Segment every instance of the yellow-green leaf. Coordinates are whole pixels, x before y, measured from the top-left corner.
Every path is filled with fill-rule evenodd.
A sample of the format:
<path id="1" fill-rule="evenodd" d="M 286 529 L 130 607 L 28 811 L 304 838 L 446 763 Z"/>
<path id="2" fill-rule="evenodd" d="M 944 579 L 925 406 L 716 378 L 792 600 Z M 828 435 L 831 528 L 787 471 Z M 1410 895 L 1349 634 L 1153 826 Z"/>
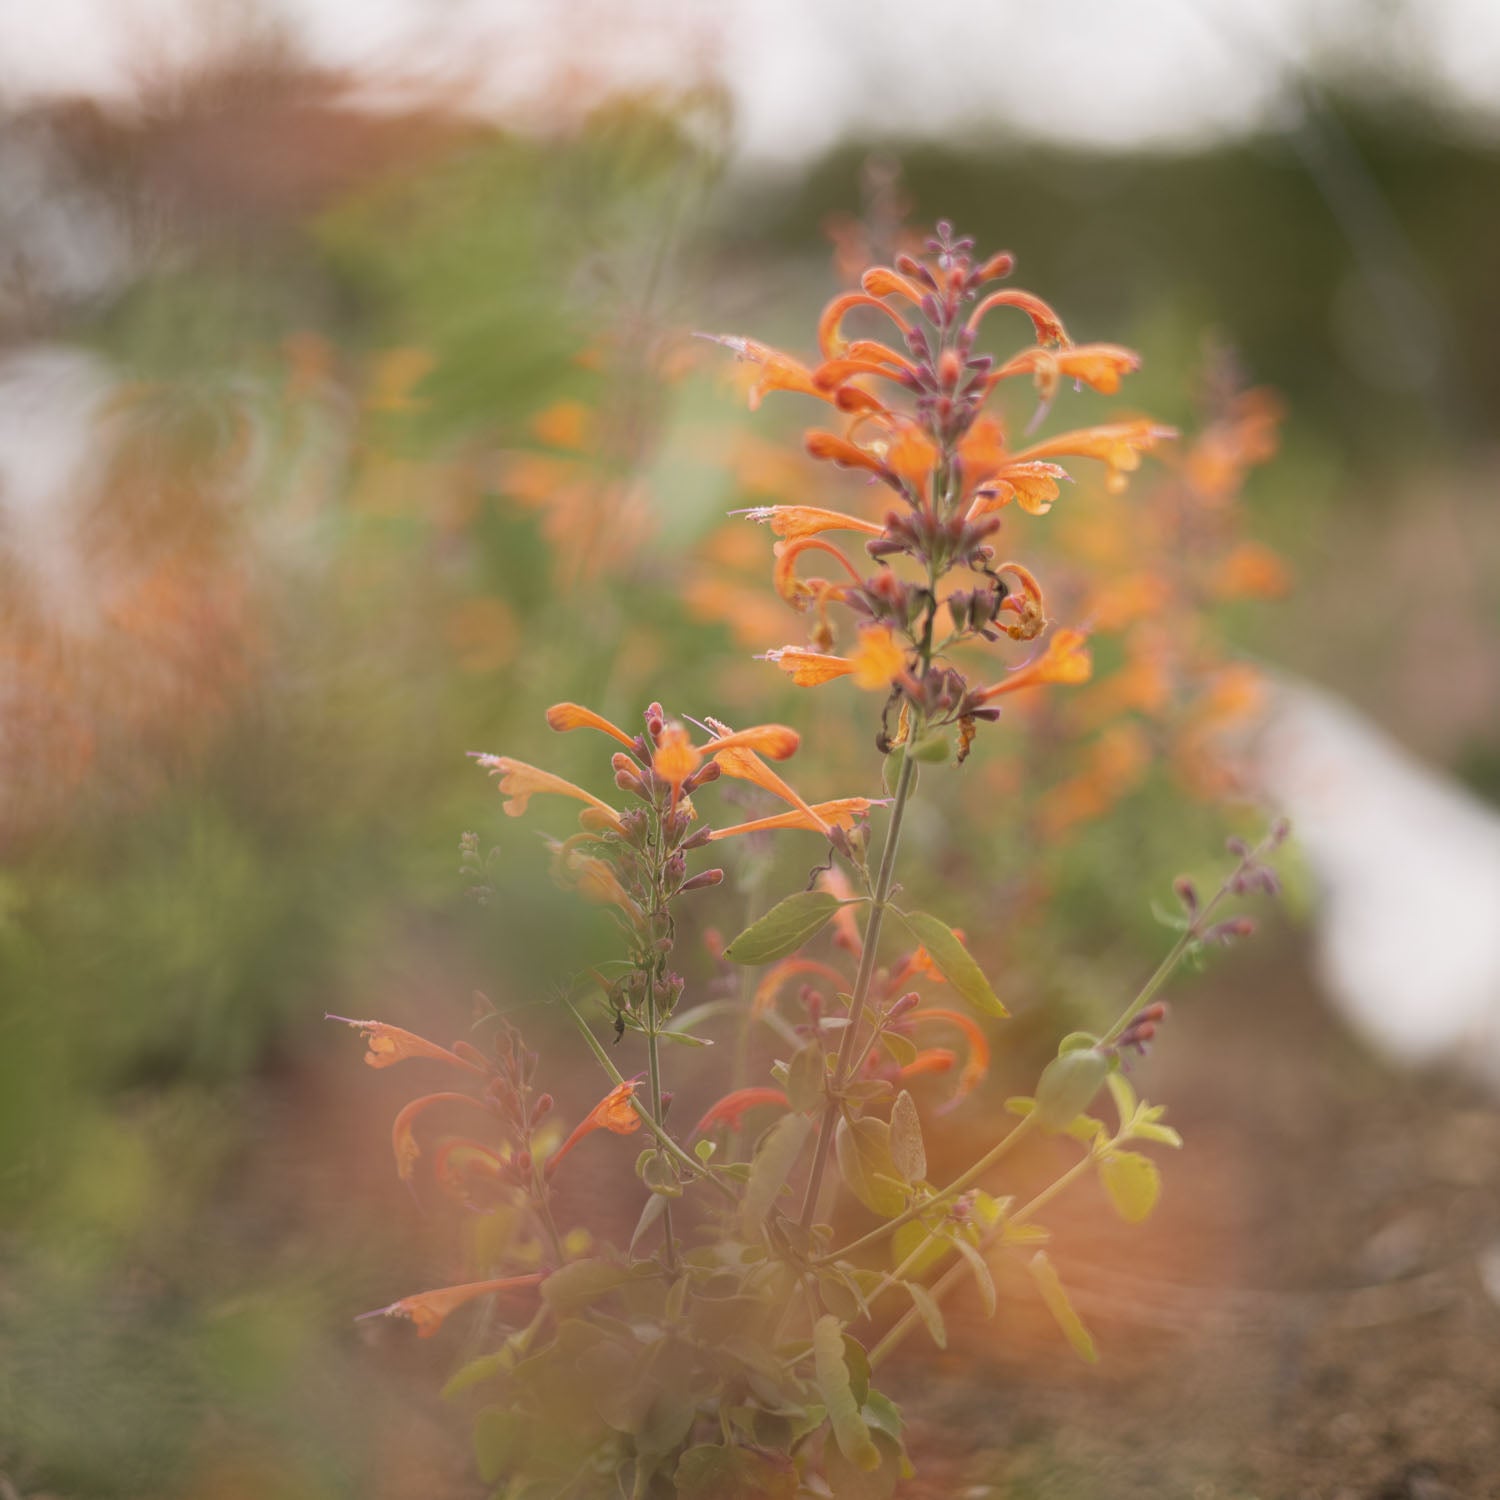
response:
<path id="1" fill-rule="evenodd" d="M 866 1207 L 887 1218 L 894 1217 L 905 1210 L 907 1196 L 901 1185 L 902 1176 L 892 1156 L 889 1125 L 869 1116 L 852 1121 L 841 1119 L 836 1132 L 836 1156 L 840 1173 L 847 1186 Z"/>
<path id="2" fill-rule="evenodd" d="M 1098 1356 L 1092 1338 L 1073 1306 L 1070 1299 L 1046 1253 L 1040 1250 L 1028 1263 L 1028 1270 L 1036 1284 L 1045 1304 L 1076 1353 L 1087 1362 L 1096 1363 Z"/>
<path id="3" fill-rule="evenodd" d="M 840 1321 L 833 1316 L 826 1314 L 818 1319 L 813 1331 L 813 1347 L 815 1378 L 826 1408 L 838 1448 L 849 1462 L 860 1470 L 871 1471 L 879 1467 L 881 1459 L 855 1398 L 845 1357 L 845 1342 Z"/>
<path id="4" fill-rule="evenodd" d="M 1098 1162 L 1100 1179 L 1116 1211 L 1128 1222 L 1140 1222 L 1149 1216 L 1159 1197 L 1161 1182 L 1159 1169 L 1151 1159 L 1139 1153 L 1125 1150 L 1113 1150 L 1104 1155 Z"/>

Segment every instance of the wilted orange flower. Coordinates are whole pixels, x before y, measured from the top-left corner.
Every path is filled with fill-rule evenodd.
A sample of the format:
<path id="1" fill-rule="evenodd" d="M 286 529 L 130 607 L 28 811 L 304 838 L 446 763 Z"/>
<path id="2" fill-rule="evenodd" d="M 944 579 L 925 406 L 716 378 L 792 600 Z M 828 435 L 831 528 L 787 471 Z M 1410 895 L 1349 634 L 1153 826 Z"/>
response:
<path id="1" fill-rule="evenodd" d="M 633 1080 L 619 1084 L 604 1096 L 572 1132 L 557 1151 L 547 1161 L 545 1171 L 550 1178 L 558 1165 L 582 1139 L 600 1129 L 623 1135 L 636 1132 L 641 1127 L 641 1117 L 632 1101 L 639 1084 Z"/>
<path id="2" fill-rule="evenodd" d="M 362 1318 L 385 1317 L 404 1317 L 415 1324 L 420 1338 L 434 1335 L 445 1319 L 459 1307 L 481 1296 L 517 1291 L 539 1285 L 550 1272 L 535 1272 L 526 1274 L 441 1288 L 403 1298 L 386 1307 L 361 1315 Z"/>

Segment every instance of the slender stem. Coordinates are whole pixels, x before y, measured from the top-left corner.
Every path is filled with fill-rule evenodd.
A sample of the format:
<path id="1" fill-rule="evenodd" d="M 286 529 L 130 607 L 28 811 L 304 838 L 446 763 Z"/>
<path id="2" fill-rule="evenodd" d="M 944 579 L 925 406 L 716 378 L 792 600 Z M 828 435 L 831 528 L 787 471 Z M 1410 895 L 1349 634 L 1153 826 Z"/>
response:
<path id="1" fill-rule="evenodd" d="M 669 1154 L 694 1177 L 710 1182 L 724 1195 L 736 1204 L 740 1200 L 735 1189 L 682 1148 L 667 1132 L 652 1114 L 649 1108 L 633 1097 L 631 1103 L 645 1126 Z M 565 1002 L 580 1031 L 604 1070 L 618 1087 L 626 1081 L 570 1000 Z"/>
<path id="2" fill-rule="evenodd" d="M 841 1107 L 841 1094 L 854 1062 L 854 1040 L 863 1015 L 873 977 L 884 915 L 888 905 L 896 856 L 905 810 L 914 779 L 915 763 L 909 753 L 904 753 L 868 920 L 847 1023 L 842 1036 L 828 1098 L 820 1124 L 818 1140 L 799 1219 L 804 1227 L 810 1224 L 815 1213 Z"/>
<path id="3" fill-rule="evenodd" d="M 1095 1153 L 1090 1151 L 1014 1214 L 1008 1216 L 988 1235 L 982 1240 L 978 1248 L 983 1251 L 997 1234 L 1002 1234 L 1006 1228 L 1023 1223 L 1074 1182 L 1094 1164 Z M 919 1315 L 914 1305 L 894 1324 L 869 1352 L 869 1364 L 873 1370 L 903 1341 L 914 1325 Z M 939 1303 L 970 1268 L 966 1258 L 951 1266 L 929 1289 L 932 1298 Z"/>
<path id="4" fill-rule="evenodd" d="M 647 1016 L 648 1024 L 647 1041 L 651 1113 L 659 1132 L 665 1133 L 663 1119 L 663 1100 L 660 1074 L 659 1043 L 653 966 L 652 972 L 648 973 L 647 996 Z M 663 1222 L 666 1270 L 675 1272 L 677 1263 L 675 1237 L 670 1199 L 663 1202 Z"/>
<path id="5" fill-rule="evenodd" d="M 1027 1115 L 1021 1119 L 1007 1135 L 949 1184 L 934 1194 L 837 1250 L 814 1259 L 813 1265 L 821 1265 L 843 1258 L 860 1249 L 877 1242 L 909 1222 L 920 1218 L 966 1189 L 1005 1155 L 1035 1127 L 1035 1115 Z"/>

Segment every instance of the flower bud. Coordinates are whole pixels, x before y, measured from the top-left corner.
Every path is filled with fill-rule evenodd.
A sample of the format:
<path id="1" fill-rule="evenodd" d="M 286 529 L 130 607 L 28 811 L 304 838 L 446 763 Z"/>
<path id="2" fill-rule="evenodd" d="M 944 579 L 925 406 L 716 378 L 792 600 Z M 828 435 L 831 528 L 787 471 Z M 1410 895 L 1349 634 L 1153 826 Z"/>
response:
<path id="1" fill-rule="evenodd" d="M 553 1096 L 549 1093 L 544 1093 L 537 1100 L 532 1113 L 532 1124 L 540 1123 L 552 1110 L 554 1106 Z"/>
<path id="2" fill-rule="evenodd" d="M 696 890 L 708 888 L 720 884 L 724 878 L 724 871 L 720 868 L 712 868 L 700 872 L 683 883 L 680 888 L 680 893 L 686 893 Z"/>

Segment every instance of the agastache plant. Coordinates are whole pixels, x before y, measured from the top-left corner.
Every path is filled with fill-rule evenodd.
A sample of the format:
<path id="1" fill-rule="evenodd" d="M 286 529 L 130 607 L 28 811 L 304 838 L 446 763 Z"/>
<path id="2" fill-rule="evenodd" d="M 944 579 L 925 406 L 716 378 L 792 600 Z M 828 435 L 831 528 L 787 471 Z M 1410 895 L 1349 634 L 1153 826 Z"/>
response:
<path id="1" fill-rule="evenodd" d="M 1139 360 L 1117 345 L 1076 345 L 1040 298 L 1001 286 L 1012 258 L 974 259 L 972 244 L 941 224 L 923 259 L 903 255 L 830 304 L 819 325 L 820 362 L 808 364 L 745 338 L 718 337 L 753 368 L 752 406 L 773 389 L 814 397 L 846 420 L 806 437 L 811 455 L 870 476 L 885 504 L 877 518 L 801 503 L 751 511 L 775 536 L 774 588 L 811 622 L 811 641 L 769 653 L 802 686 L 849 678 L 883 700 L 868 722 L 889 795 L 810 801 L 776 770 L 800 748 L 794 729 L 675 718 L 653 702 L 634 732 L 572 702 L 548 710 L 550 728 L 610 738 L 611 799 L 508 755 L 478 754 L 516 818 L 536 795 L 580 802 L 576 831 L 550 843 L 553 877 L 618 919 L 622 962 L 577 976 L 562 1002 L 603 1073 L 601 1099 L 559 1140 L 537 1058 L 504 1017 L 489 1016 L 489 1044 L 440 1046 L 383 1023 L 357 1020 L 376 1068 L 409 1059 L 459 1075 L 462 1086 L 418 1097 L 395 1121 L 397 1175 L 411 1183 L 425 1161 L 439 1190 L 490 1217 L 484 1261 L 473 1280 L 402 1298 L 373 1314 L 410 1319 L 425 1336 L 466 1303 L 488 1300 L 509 1331 L 449 1384 L 491 1393 L 475 1424 L 480 1472 L 505 1497 L 884 1497 L 911 1471 L 899 1412 L 874 1378 L 915 1327 L 945 1344 L 944 1298 L 967 1277 L 994 1311 L 993 1258 L 1019 1255 L 1070 1344 L 1086 1359 L 1096 1351 L 1046 1252 L 1042 1211 L 1074 1182 L 1095 1173 L 1124 1219 L 1144 1219 L 1160 1192 L 1159 1168 L 1138 1147 L 1181 1143 L 1122 1072 L 1122 1057 L 1144 1051 L 1167 1016 L 1159 991 L 1182 958 L 1247 933 L 1249 919 L 1221 910 L 1227 898 L 1276 890 L 1264 858 L 1285 830 L 1248 849 L 1210 900 L 1179 881 L 1180 939 L 1107 1031 L 1065 1036 L 1030 1096 L 1009 1100 L 1007 1120 L 983 1122 L 984 1148 L 946 1184 L 929 1179 L 920 1079 L 957 1073 L 946 1111 L 970 1094 L 989 1066 L 987 1029 L 1008 1012 L 960 932 L 936 916 L 898 905 L 897 860 L 904 818 L 922 768 L 963 762 L 1011 693 L 1090 677 L 1086 632 L 1050 624 L 1038 578 L 994 547 L 1006 505 L 1043 515 L 1060 495 L 1066 457 L 1103 460 L 1113 489 L 1170 430 L 1143 419 L 1117 422 L 1014 447 L 991 403 L 1009 380 L 1029 382 L 1047 407 L 1067 379 L 1111 394 Z M 685 1131 L 670 1119 L 666 1064 L 722 1004 L 691 1004 L 676 955 L 684 904 L 723 881 L 717 846 L 737 836 L 776 832 L 821 842 L 825 857 L 806 882 L 721 949 L 724 961 L 761 970 L 744 1022 L 767 1028 L 781 1053 L 765 1082 L 734 1087 Z M 636 1136 L 642 1209 L 628 1247 L 610 1249 L 557 1222 L 555 1188 L 583 1144 L 598 1133 Z M 1026 1203 L 994 1191 L 1003 1158 L 1036 1133 L 1072 1137 L 1082 1155 Z M 726 777 L 758 789 L 777 810 L 739 821 L 713 820 L 714 783 Z M 1002 361 L 977 349 L 985 319 L 1006 310 L 1024 315 L 1033 342 Z M 894 342 L 844 338 L 844 320 L 864 309 L 895 329 Z M 988 654 L 1003 640 L 1031 644 L 1031 658 L 1008 671 Z M 733 1148 L 747 1120 L 771 1118 L 744 1161 Z M 445 1110 L 466 1133 L 418 1139 Z M 864 538 L 864 559 L 827 539 L 837 532 Z M 957 1000 L 930 1004 L 923 992 L 938 984 Z M 1107 1092 L 1115 1124 L 1089 1112 Z M 802 571 L 831 558 L 830 578 Z"/>

